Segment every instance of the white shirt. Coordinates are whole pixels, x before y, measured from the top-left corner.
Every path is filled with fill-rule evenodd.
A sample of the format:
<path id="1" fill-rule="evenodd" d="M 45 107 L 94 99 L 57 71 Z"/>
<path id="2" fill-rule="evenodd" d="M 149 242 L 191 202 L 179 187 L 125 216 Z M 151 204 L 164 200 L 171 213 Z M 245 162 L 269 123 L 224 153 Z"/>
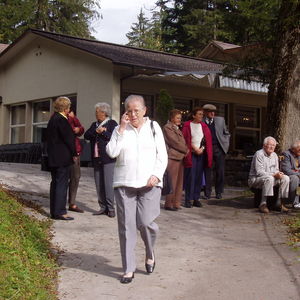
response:
<path id="1" fill-rule="evenodd" d="M 262 149 L 256 152 L 252 160 L 251 166 L 249 174 L 249 177 L 257 177 L 274 175 L 275 173 L 279 172 L 279 165 L 277 153 L 273 152 L 269 155 Z"/>
<path id="2" fill-rule="evenodd" d="M 162 187 L 162 180 L 164 172 L 167 166 L 168 158 L 165 143 L 161 129 L 157 122 L 153 121 L 153 124 L 155 132 L 155 138 L 153 135 L 149 118 L 145 118 L 145 122 L 142 126 L 139 131 L 130 124 L 127 125 L 125 130 L 122 135 L 118 132 L 119 126 L 115 128 L 112 134 L 110 142 L 107 144 L 106 149 L 107 154 L 112 158 L 117 158 L 114 173 L 113 187 L 121 187 L 121 186 L 138 188 L 146 186 L 149 179 L 153 174 L 155 176 L 160 180 L 157 186 Z"/>
<path id="3" fill-rule="evenodd" d="M 191 130 L 191 136 L 192 138 L 191 143 L 196 147 L 200 147 L 200 145 L 204 135 L 203 133 L 202 126 L 200 123 L 195 123 L 191 122 L 190 124 Z"/>

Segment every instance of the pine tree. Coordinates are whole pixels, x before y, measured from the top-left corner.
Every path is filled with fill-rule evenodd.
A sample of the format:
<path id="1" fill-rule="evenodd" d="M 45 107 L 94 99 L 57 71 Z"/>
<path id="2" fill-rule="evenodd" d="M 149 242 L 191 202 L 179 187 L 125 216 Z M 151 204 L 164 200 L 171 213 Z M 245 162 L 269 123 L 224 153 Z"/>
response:
<path id="1" fill-rule="evenodd" d="M 147 19 L 141 7 L 141 9 L 139 14 L 137 17 L 137 22 L 132 24 L 131 29 L 130 33 L 125 34 L 129 41 L 127 45 L 130 46 L 138 47 L 143 48 L 147 48 L 147 35 L 149 30 L 150 24 L 148 18 Z"/>

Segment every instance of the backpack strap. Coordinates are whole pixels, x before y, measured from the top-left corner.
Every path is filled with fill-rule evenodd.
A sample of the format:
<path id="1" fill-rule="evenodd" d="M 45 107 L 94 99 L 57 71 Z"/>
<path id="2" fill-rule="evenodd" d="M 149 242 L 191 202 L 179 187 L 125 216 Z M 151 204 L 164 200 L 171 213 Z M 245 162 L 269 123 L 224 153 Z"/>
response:
<path id="1" fill-rule="evenodd" d="M 153 122 L 153 121 L 154 120 L 151 120 L 150 125 L 152 132 L 154 139 L 156 134 L 154 127 Z"/>

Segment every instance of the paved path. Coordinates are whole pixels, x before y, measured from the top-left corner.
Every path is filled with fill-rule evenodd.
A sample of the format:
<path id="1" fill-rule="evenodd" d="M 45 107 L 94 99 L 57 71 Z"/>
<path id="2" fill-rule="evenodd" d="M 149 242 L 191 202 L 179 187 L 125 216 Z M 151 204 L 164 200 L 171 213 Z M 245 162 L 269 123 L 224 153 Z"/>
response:
<path id="1" fill-rule="evenodd" d="M 136 248 L 138 266 L 134 281 L 128 285 L 119 284 L 118 277 L 122 274 L 117 231 L 116 220 L 103 216 L 92 216 L 93 212 L 98 209 L 92 171 L 90 168 L 82 168 L 82 178 L 78 195 L 78 204 L 85 209 L 85 214 L 69 213 L 76 218 L 73 222 L 55 221 L 53 227 L 54 234 L 53 243 L 59 246 L 63 251 L 60 257 L 62 268 L 59 274 L 59 299 L 64 300 L 120 300 L 192 300 L 196 299 L 207 300 L 300 300 L 300 273 L 299 254 L 291 250 L 286 244 L 286 228 L 281 224 L 282 214 L 272 213 L 265 217 L 252 208 L 252 199 L 214 200 L 205 201 L 202 208 L 183 209 L 178 212 L 162 211 L 157 221 L 161 230 L 156 249 L 157 265 L 154 273 L 148 276 L 144 268 L 144 252 L 142 243 L 140 238 Z M 0 182 L 21 193 L 22 197 L 33 200 L 41 205 L 49 213 L 49 205 L 48 194 L 50 178 L 49 174 L 39 171 L 39 165 L 0 163 Z M 236 190 L 227 190 L 227 198 L 236 195 Z"/>

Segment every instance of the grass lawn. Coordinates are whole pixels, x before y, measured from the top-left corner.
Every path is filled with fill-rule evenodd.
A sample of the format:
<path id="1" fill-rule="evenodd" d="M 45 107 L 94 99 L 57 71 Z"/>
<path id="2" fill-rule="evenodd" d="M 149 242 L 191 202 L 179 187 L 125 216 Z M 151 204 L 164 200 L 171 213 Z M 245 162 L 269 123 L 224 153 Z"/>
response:
<path id="1" fill-rule="evenodd" d="M 285 224 L 289 226 L 290 240 L 291 245 L 295 247 L 296 249 L 300 249 L 300 213 L 297 213 L 299 214 L 295 217 L 291 218 L 286 218 L 285 220 Z"/>
<path id="2" fill-rule="evenodd" d="M 49 240 L 50 233 L 49 228 L 51 224 L 50 221 L 39 221 L 34 218 L 23 214 L 23 210 L 22 205 L 0 188 L 0 299 L 21 299 L 48 300 L 57 299 L 56 291 L 58 267 L 49 249 L 50 245 Z"/>

